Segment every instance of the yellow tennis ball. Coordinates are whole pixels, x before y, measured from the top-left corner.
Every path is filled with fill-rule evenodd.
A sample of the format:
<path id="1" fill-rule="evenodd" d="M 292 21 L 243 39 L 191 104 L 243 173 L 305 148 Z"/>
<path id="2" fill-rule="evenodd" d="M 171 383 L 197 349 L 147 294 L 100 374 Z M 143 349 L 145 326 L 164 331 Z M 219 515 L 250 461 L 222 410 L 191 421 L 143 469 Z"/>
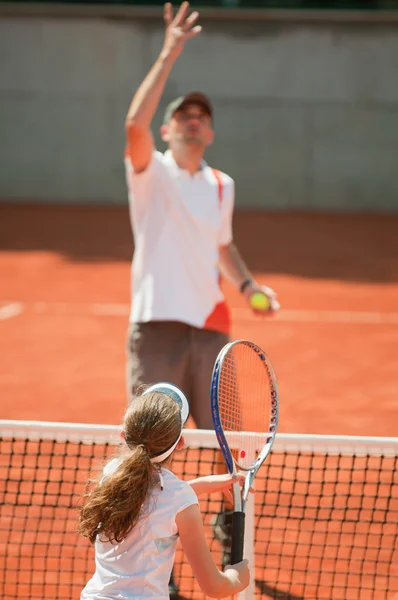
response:
<path id="1" fill-rule="evenodd" d="M 256 310 L 260 310 L 265 311 L 270 309 L 270 300 L 264 293 L 258 292 L 252 295 L 250 299 L 250 303 L 252 308 Z"/>

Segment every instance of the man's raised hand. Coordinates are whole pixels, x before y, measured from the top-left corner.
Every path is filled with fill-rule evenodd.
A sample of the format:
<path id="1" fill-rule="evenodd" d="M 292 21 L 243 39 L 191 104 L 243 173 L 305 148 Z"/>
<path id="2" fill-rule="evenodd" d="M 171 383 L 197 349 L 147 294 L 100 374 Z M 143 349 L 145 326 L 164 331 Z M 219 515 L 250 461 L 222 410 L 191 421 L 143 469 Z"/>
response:
<path id="1" fill-rule="evenodd" d="M 196 36 L 201 32 L 202 27 L 195 24 L 200 14 L 196 10 L 189 15 L 189 2 L 183 2 L 174 17 L 172 4 L 168 1 L 164 6 L 164 19 L 166 30 L 165 35 L 165 39 L 162 52 L 163 55 L 175 58 L 182 52 L 184 45 L 187 40 Z"/>

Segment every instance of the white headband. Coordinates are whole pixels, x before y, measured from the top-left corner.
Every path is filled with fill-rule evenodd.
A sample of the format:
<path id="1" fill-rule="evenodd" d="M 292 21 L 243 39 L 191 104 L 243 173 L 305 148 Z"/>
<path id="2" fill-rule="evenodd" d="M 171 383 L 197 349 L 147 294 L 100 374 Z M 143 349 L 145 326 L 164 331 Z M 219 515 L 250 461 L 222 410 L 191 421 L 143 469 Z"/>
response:
<path id="1" fill-rule="evenodd" d="M 153 464 L 162 462 L 174 451 L 182 435 L 182 429 L 188 419 L 190 410 L 188 401 L 184 393 L 175 385 L 169 383 L 161 382 L 153 385 L 146 390 L 143 395 L 153 392 L 157 392 L 164 393 L 175 401 L 180 406 L 181 420 L 181 425 L 182 423 L 181 431 L 175 443 L 161 454 L 152 458 L 151 461 Z"/>

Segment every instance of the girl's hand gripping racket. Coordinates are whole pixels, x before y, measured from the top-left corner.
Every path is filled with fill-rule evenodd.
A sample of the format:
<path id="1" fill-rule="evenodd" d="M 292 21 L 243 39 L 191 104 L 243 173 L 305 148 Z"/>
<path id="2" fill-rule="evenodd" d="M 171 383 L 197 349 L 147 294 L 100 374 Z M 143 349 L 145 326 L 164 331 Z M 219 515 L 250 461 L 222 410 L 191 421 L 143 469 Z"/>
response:
<path id="1" fill-rule="evenodd" d="M 232 535 L 231 564 L 235 564 L 243 559 L 245 505 L 256 473 L 270 452 L 275 438 L 278 421 L 278 395 L 276 378 L 271 362 L 263 350 L 253 343 L 243 340 L 238 340 L 227 344 L 220 352 L 214 366 L 211 385 L 211 407 L 214 426 L 219 444 L 229 472 L 234 476 L 240 472 L 246 473 L 242 491 L 239 482 L 233 485 L 234 509 L 232 520 Z"/>

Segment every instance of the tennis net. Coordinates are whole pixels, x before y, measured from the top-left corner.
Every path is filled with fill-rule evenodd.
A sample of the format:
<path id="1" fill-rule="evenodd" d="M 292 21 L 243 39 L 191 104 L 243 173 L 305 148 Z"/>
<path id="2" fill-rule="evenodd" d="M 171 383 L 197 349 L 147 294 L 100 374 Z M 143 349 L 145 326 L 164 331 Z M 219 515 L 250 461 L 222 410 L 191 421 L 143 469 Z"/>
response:
<path id="1" fill-rule="evenodd" d="M 245 598 L 367 600 L 398 599 L 398 438 L 374 438 L 292 435 L 279 434 L 270 456 L 255 480 L 256 492 L 248 509 L 245 555 L 249 557 L 253 579 Z M 41 599 L 78 600 L 81 591 L 94 569 L 93 549 L 87 541 L 76 534 L 77 506 L 85 490 L 88 478 L 99 473 L 105 458 L 111 456 L 120 440 L 119 427 L 15 421 L 0 421 L 0 597 L 4 600 Z M 213 472 L 220 457 L 214 432 L 186 430 L 187 449 L 176 455 L 174 466 L 177 475 L 188 479 Z M 205 527 L 216 562 L 222 564 L 222 546 L 213 536 L 213 523 L 222 508 L 222 496 L 215 495 L 201 501 Z M 175 575 L 182 598 L 203 598 L 180 549 L 176 554 Z"/>

